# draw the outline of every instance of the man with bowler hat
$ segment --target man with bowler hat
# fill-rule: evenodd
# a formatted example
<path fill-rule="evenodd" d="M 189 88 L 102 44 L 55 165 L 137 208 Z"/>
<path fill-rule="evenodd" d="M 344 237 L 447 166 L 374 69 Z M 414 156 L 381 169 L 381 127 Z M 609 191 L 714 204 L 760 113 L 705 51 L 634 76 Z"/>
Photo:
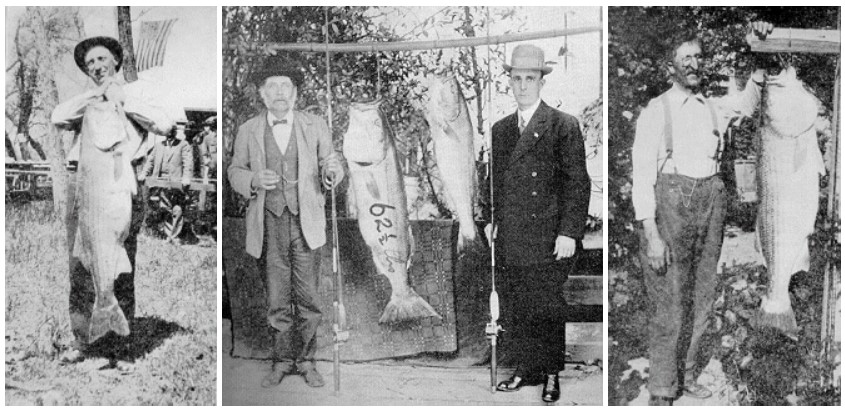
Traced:
<path fill-rule="evenodd" d="M 74 246 L 80 221 L 79 212 L 86 195 L 86 191 L 79 191 L 76 168 L 86 167 L 85 157 L 80 160 L 80 142 L 82 138 L 94 136 L 83 134 L 82 120 L 89 105 L 103 103 L 113 103 L 120 114 L 124 115 L 127 125 L 123 126 L 129 139 L 139 138 L 143 140 L 132 158 L 136 167 L 152 147 L 153 137 L 147 137 L 147 132 L 162 134 L 170 131 L 174 123 L 164 110 L 144 99 L 139 83 L 127 84 L 117 74 L 123 62 L 123 49 L 116 39 L 108 37 L 91 37 L 77 44 L 74 50 L 75 63 L 92 81 L 86 91 L 60 104 L 52 111 L 51 122 L 61 129 L 75 132 L 73 144 L 67 156 L 72 169 L 69 180 L 66 221 L 70 272 L 70 306 L 71 326 L 75 339 L 72 349 L 62 358 L 69 361 L 80 361 L 90 342 L 97 339 L 89 338 L 91 318 L 94 305 L 95 291 L 91 271 L 86 270 L 75 253 Z M 118 188 L 132 192 L 132 219 L 129 233 L 123 243 L 131 271 L 123 274 L 119 269 L 114 285 L 114 295 L 127 321 L 131 323 L 135 308 L 134 291 L 135 256 L 143 204 L 136 194 L 135 176 L 121 177 L 117 182 L 126 184 Z M 119 334 L 126 335 L 128 330 Z"/>
<path fill-rule="evenodd" d="M 265 109 L 239 127 L 235 141 L 232 160 L 227 174 L 234 190 L 249 200 L 246 215 L 246 252 L 259 260 L 266 273 L 269 324 L 274 329 L 273 368 L 261 383 L 264 388 L 277 386 L 286 375 L 298 371 L 310 387 L 319 387 L 325 384 L 314 363 L 317 329 L 322 319 L 317 288 L 319 264 L 317 251 L 326 241 L 325 197 L 322 191 L 337 185 L 345 176 L 339 155 L 333 148 L 332 136 L 324 119 L 294 109 L 303 79 L 301 71 L 278 56 L 270 56 L 262 69 L 250 78 L 257 86 Z"/>
<path fill-rule="evenodd" d="M 565 300 L 563 296 L 563 285 L 575 262 L 575 255 L 585 231 L 591 184 L 586 168 L 585 149 L 579 123 L 574 117 L 552 108 L 540 99 L 540 92 L 553 68 L 546 65 L 542 48 L 529 44 L 521 44 L 514 48 L 510 65 L 503 64 L 510 77 L 509 84 L 517 104 L 517 111 L 494 124 L 492 131 L 492 193 L 495 219 L 485 228 L 488 238 L 495 239 L 498 289 L 502 303 L 501 315 L 506 338 L 503 344 L 506 353 L 514 356 L 517 367 L 512 377 L 498 384 L 497 389 L 504 392 L 518 391 L 525 384 L 543 384 L 542 398 L 543 402 L 556 402 L 560 395 L 558 372 L 564 368 L 564 324 Z M 489 220 L 490 207 L 485 209 Z"/>

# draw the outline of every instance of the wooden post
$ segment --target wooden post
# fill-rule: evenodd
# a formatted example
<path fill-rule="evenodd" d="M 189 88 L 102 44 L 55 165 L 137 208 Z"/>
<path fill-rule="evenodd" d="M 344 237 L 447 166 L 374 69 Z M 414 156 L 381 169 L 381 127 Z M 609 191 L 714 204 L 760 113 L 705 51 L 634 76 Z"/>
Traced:
<path fill-rule="evenodd" d="M 840 30 L 799 29 L 789 28 L 775 28 L 764 40 L 760 40 L 755 34 L 749 33 L 746 38 L 752 52 L 775 53 L 836 53 L 840 53 Z"/>
<path fill-rule="evenodd" d="M 130 6 L 117 6 L 118 21 L 119 41 L 123 49 L 123 60 L 122 67 L 125 80 L 129 83 L 137 80 L 137 71 L 133 45 Z"/>

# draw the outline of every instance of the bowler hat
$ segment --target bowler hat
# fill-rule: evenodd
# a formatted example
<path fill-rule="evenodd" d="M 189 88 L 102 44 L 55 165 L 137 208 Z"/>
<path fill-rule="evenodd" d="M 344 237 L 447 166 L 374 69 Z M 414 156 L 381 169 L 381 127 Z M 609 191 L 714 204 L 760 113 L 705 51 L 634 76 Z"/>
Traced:
<path fill-rule="evenodd" d="M 82 71 L 87 73 L 85 57 L 89 50 L 97 46 L 102 46 L 109 50 L 114 57 L 116 62 L 115 71 L 119 71 L 122 65 L 123 57 L 123 51 L 119 41 L 114 38 L 103 36 L 89 38 L 82 41 L 75 46 L 74 53 L 74 58 L 77 65 Z"/>
<path fill-rule="evenodd" d="M 536 46 L 528 44 L 520 44 L 513 49 L 511 60 L 511 64 L 502 64 L 506 72 L 510 73 L 512 69 L 516 69 L 539 70 L 544 76 L 552 72 L 552 67 L 546 65 L 544 55 L 544 51 L 540 48 Z"/>
<path fill-rule="evenodd" d="M 260 69 L 252 73 L 249 80 L 259 86 L 266 79 L 273 76 L 281 76 L 288 77 L 293 82 L 294 86 L 299 87 L 303 81 L 303 74 L 299 69 L 288 60 L 277 55 L 273 55 L 265 59 L 264 63 Z"/>

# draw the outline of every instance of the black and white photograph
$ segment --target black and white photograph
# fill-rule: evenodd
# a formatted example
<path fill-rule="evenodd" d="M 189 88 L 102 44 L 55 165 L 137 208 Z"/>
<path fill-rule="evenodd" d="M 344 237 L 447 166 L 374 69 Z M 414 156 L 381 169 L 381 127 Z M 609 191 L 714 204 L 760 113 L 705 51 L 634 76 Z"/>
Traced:
<path fill-rule="evenodd" d="M 608 334 L 608 400 L 610 405 L 761 406 L 841 405 L 841 278 L 840 209 L 841 7 L 610 7 L 608 11 Z"/>
<path fill-rule="evenodd" d="M 603 404 L 603 98 L 603 16 L 601 7 L 223 7 L 222 200 L 223 311 L 222 400 L 223 405 L 599 405 Z"/>
<path fill-rule="evenodd" d="M 216 405 L 217 386 L 217 131 L 218 9 L 214 7 L 30 7 L 5 7 L 6 46 L 5 171 L 5 405 Z"/>

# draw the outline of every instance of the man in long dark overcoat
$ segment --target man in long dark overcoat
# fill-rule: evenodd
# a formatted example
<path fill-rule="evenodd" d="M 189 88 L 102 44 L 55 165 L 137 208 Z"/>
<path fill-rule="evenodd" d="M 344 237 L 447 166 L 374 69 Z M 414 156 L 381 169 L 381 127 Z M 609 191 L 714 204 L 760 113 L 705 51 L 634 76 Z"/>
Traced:
<path fill-rule="evenodd" d="M 505 350 L 515 356 L 518 367 L 511 379 L 498 383 L 498 390 L 508 392 L 517 390 L 526 384 L 543 382 L 542 400 L 554 403 L 559 397 L 558 372 L 564 368 L 564 310 L 563 285 L 575 260 L 575 254 L 585 230 L 591 183 L 586 169 L 585 148 L 578 120 L 549 106 L 540 99 L 540 92 L 552 68 L 546 65 L 542 49 L 532 45 L 519 45 L 514 49 L 510 65 L 504 63 L 518 107 L 518 111 L 496 122 L 492 129 L 493 222 L 485 231 L 495 237 L 498 291 L 502 302 L 501 315 L 505 331 Z"/>

